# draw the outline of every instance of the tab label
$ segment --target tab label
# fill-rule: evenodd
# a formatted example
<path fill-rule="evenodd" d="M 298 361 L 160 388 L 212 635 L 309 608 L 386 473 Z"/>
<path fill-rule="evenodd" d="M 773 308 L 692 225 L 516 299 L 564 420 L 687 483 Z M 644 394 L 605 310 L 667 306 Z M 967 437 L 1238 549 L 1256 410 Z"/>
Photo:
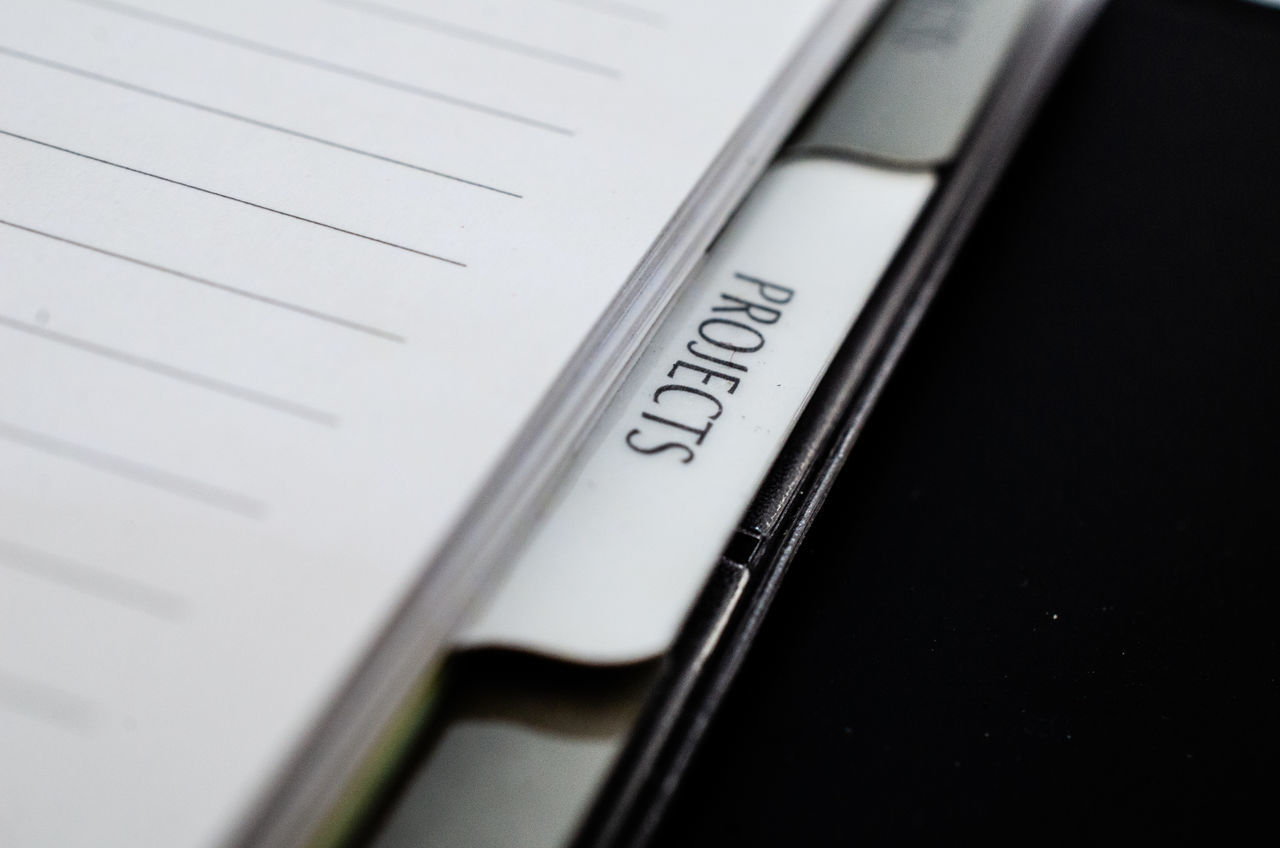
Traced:
<path fill-rule="evenodd" d="M 896 252 L 936 183 L 932 173 L 881 170 L 850 162 L 809 159 L 776 166 L 759 185 L 685 287 L 571 472 L 571 481 L 546 516 L 493 601 L 463 637 L 463 643 L 515 646 L 586 662 L 633 662 L 667 648 L 825 369 Z"/>
<path fill-rule="evenodd" d="M 741 272 L 733 272 L 732 281 L 738 284 L 736 293 L 722 291 L 710 312 L 697 326 L 686 346 L 691 361 L 682 358 L 675 361 L 664 375 L 670 381 L 653 390 L 651 401 L 657 411 L 641 411 L 641 419 L 659 425 L 660 436 L 670 438 L 678 431 L 678 438 L 655 445 L 642 444 L 653 431 L 652 427 L 635 427 L 626 434 L 625 443 L 636 453 L 652 456 L 674 451 L 685 464 L 695 461 L 697 451 L 725 411 L 725 395 L 733 395 L 749 370 L 750 355 L 760 352 L 766 344 L 766 328 L 778 323 L 795 293 L 793 289 Z M 677 399 L 663 399 L 674 392 Z M 734 318 L 726 317 L 718 313 L 732 313 Z"/>

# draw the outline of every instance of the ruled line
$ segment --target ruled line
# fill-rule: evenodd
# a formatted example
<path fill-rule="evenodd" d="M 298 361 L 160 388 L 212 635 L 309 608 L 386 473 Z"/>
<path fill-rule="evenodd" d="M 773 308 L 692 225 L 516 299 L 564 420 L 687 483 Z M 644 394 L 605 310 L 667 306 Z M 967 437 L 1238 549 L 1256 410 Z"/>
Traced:
<path fill-rule="evenodd" d="M 329 323 L 348 329 L 396 343 L 405 343 L 405 337 L 395 333 L 308 308 L 304 306 L 235 287 L 82 242 L 0 218 L 0 225 L 82 249 L 191 282 L 219 291 Z"/>
<path fill-rule="evenodd" d="M 0 439 L 101 472 L 108 474 L 251 519 L 262 519 L 266 513 L 266 505 L 259 500 L 183 476 L 81 445 L 63 440 L 0 421 Z"/>
<path fill-rule="evenodd" d="M 624 2 L 611 2 L 611 0 L 561 0 L 559 1 L 611 16 L 656 27 L 663 27 L 666 23 L 665 17 L 655 11 Z"/>
<path fill-rule="evenodd" d="M 60 585 L 90 596 L 164 619 L 176 620 L 183 617 L 187 605 L 181 598 L 128 578 L 23 545 L 0 537 L 0 567 Z"/>
<path fill-rule="evenodd" d="M 366 0 L 324 0 L 328 3 L 407 25 L 549 63 L 615 79 L 621 79 L 621 70 L 570 55 L 528 44 L 405 10 Z"/>
<path fill-rule="evenodd" d="M 98 711 L 90 701 L 47 685 L 0 671 L 0 706 L 7 711 L 83 733 L 92 730 Z"/>
<path fill-rule="evenodd" d="M 0 135 L 33 144 L 139 175 L 147 177 L 302 222 L 357 238 L 460 267 L 467 267 L 463 262 L 354 231 L 216 191 L 91 155 L 6 130 L 0 128 Z"/>
<path fill-rule="evenodd" d="M 575 133 L 568 128 L 528 116 L 442 92 L 282 48 L 190 22 L 108 0 L 70 0 L 73 2 L 165 27 L 246 50 L 435 101 L 478 113 L 571 137 Z"/>
<path fill-rule="evenodd" d="M 118 88 L 203 112 L 361 156 L 517 199 L 523 198 L 521 194 L 481 182 L 469 179 L 289 128 L 135 84 L 115 78 L 0 45 L 0 54 Z"/>
<path fill-rule="evenodd" d="M 220 380 L 84 339 L 20 321 L 0 314 L 0 328 L 4 328 L 87 353 L 128 366 L 298 418 L 335 428 L 339 423 L 336 415 L 269 394 Z"/>

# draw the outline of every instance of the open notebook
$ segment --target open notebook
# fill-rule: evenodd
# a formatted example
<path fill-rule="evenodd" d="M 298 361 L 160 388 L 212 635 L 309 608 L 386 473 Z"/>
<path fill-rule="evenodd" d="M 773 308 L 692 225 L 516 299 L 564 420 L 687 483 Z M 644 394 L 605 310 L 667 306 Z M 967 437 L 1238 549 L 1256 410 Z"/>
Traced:
<path fill-rule="evenodd" d="M 235 0 L 2 0 L 0 7 L 0 714 L 0 844 L 20 846 L 210 846 L 244 841 L 303 842 L 480 591 L 527 530 L 569 456 L 693 264 L 877 4 L 868 0 L 492 0 Z"/>

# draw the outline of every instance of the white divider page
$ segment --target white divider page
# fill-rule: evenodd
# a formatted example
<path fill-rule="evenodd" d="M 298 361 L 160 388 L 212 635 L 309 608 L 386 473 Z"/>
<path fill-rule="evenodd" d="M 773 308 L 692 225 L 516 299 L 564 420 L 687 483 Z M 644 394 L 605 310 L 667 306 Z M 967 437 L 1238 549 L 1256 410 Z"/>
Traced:
<path fill-rule="evenodd" d="M 17 846 L 211 846 L 230 832 L 316 717 L 537 403 L 689 191 L 825 10 L 826 0 L 628 0 L 276 0 L 0 0 L 0 539 L 0 843 Z"/>
<path fill-rule="evenodd" d="M 775 166 L 756 187 L 695 274 L 608 411 L 572 473 L 573 482 L 544 517 L 517 562 L 458 639 L 460 645 L 516 647 L 584 663 L 617 664 L 640 661 L 669 650 L 705 582 L 822 376 L 934 189 L 933 172 L 884 169 L 849 161 L 808 157 Z"/>

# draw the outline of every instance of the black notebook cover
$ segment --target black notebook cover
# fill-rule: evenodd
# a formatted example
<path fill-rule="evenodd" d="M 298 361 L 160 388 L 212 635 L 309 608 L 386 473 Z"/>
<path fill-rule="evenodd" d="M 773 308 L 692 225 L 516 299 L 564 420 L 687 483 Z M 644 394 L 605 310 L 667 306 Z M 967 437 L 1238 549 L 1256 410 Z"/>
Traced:
<path fill-rule="evenodd" d="M 1280 558 L 1280 11 L 1237 1 L 1115 0 L 1100 17 L 1042 112 L 894 375 L 788 577 L 653 842 L 657 845 L 827 845 L 909 840 L 974 842 L 1001 837 L 1049 842 L 1196 841 L 1252 824 L 1270 830 L 1280 704 L 1274 574 Z"/>

